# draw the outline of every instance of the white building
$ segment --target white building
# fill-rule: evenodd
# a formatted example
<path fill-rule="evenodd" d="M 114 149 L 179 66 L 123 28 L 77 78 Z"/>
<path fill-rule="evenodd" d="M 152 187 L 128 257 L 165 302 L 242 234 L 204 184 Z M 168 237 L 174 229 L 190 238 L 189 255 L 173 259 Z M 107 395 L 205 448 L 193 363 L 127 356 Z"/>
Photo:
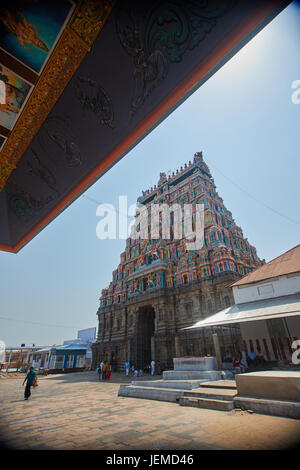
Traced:
<path fill-rule="evenodd" d="M 77 335 L 77 339 L 69 340 L 65 340 L 63 344 L 66 345 L 71 345 L 78 344 L 84 346 L 86 346 L 86 364 L 85 362 L 86 367 L 90 367 L 92 359 L 92 353 L 91 346 L 94 341 L 95 341 L 96 337 L 96 327 L 91 327 L 93 328 L 81 329 L 83 330 L 78 330 Z"/>
<path fill-rule="evenodd" d="M 244 348 L 247 353 L 252 349 L 256 351 L 260 348 L 266 360 L 279 360 L 290 363 L 293 350 L 292 345 L 293 341 L 300 339 L 300 245 L 297 246 L 252 272 L 236 282 L 232 286 L 235 304 L 197 323 L 190 328 L 216 327 L 235 323 L 240 325 Z"/>

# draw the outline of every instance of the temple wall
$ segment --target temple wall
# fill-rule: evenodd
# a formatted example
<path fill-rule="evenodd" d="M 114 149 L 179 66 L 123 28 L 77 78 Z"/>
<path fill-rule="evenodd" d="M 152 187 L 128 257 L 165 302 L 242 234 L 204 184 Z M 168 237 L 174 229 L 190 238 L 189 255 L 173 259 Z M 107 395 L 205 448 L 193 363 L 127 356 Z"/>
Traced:
<path fill-rule="evenodd" d="M 233 304 L 233 295 L 229 285 L 239 277 L 235 274 L 223 273 L 211 280 L 180 287 L 175 289 L 171 288 L 152 293 L 151 297 L 145 299 L 145 295 L 137 296 L 135 302 L 131 301 L 122 306 L 111 306 L 104 309 L 99 309 L 98 314 L 99 321 L 97 343 L 94 344 L 94 356 L 93 364 L 102 359 L 110 360 L 111 353 L 116 354 L 116 366 L 118 370 L 122 370 L 127 359 L 133 362 L 137 360 L 138 355 L 136 342 L 138 317 L 140 310 L 146 307 L 153 308 L 155 313 L 154 322 L 154 340 L 155 360 L 160 361 L 162 368 L 173 368 L 173 359 L 176 355 L 175 344 L 175 337 L 179 336 L 180 355 L 200 355 L 205 353 L 213 353 L 213 345 L 211 337 L 203 341 L 202 332 L 196 332 L 182 333 L 182 329 L 192 325 L 197 321 L 215 313 L 216 309 L 220 310 L 228 306 L 228 303 Z"/>

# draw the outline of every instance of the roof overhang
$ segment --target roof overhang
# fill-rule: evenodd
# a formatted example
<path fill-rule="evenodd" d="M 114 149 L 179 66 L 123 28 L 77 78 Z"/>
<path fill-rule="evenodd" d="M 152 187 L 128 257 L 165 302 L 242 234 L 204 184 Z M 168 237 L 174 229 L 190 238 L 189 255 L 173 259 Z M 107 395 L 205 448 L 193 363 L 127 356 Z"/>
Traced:
<path fill-rule="evenodd" d="M 12 58 L 3 65 L 12 68 L 19 64 L 18 74 L 35 86 L 12 130 L 0 128 L 0 132 L 6 140 L 0 153 L 0 250 L 17 252 L 100 177 L 136 145 L 189 96 L 217 71 L 291 2 L 275 0 L 213 0 L 207 4 L 199 0 L 191 3 L 181 0 L 155 3 L 148 1 L 81 0 L 72 14 L 44 69 L 34 77 L 27 66 Z M 0 59 L 9 60 L 5 50 Z"/>
<path fill-rule="evenodd" d="M 198 322 L 190 327 L 184 328 L 184 330 L 203 329 L 201 328 L 212 327 L 225 326 L 229 324 L 237 324 L 245 322 L 259 321 L 300 315 L 300 294 L 295 295 L 285 296 L 240 304 L 236 304 L 219 312 L 218 313 Z"/>

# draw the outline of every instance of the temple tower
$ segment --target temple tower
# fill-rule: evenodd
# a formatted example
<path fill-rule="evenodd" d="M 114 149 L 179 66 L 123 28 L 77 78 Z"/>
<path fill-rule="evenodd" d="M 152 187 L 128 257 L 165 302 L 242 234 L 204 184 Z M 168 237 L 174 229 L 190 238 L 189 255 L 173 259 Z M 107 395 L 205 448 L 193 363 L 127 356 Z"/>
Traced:
<path fill-rule="evenodd" d="M 97 340 L 93 348 L 93 363 L 95 367 L 101 359 L 111 360 L 116 368 L 121 368 L 126 360 L 130 360 L 135 366 L 144 367 L 153 359 L 160 362 L 163 368 L 172 367 L 172 358 L 176 355 L 202 355 L 212 350 L 212 339 L 209 332 L 195 332 L 182 336 L 182 329 L 234 303 L 230 287 L 233 282 L 262 264 L 254 248 L 243 235 L 242 229 L 236 225 L 231 213 L 225 206 L 222 199 L 218 194 L 210 171 L 203 158 L 202 151 L 194 154 L 194 159 L 168 176 L 162 172 L 156 186 L 143 192 L 137 201 L 150 210 L 152 204 L 165 204 L 170 208 L 177 204 L 183 208 L 187 203 L 194 208 L 198 204 L 202 205 L 204 212 L 204 244 L 200 250 L 188 250 L 184 235 L 178 239 L 174 236 L 177 222 L 174 212 L 170 212 L 170 238 L 151 238 L 151 221 L 146 218 L 144 229 L 148 227 L 149 239 L 135 238 L 128 238 L 117 269 L 113 273 L 113 278 L 108 288 L 102 290 L 98 315 L 99 323 Z M 227 342 L 233 341 L 234 331 L 230 331 L 221 340 L 221 349 L 226 347 Z M 162 234 L 163 220 L 159 219 L 157 230 Z M 191 216 L 193 229 L 195 227 L 194 211 Z"/>

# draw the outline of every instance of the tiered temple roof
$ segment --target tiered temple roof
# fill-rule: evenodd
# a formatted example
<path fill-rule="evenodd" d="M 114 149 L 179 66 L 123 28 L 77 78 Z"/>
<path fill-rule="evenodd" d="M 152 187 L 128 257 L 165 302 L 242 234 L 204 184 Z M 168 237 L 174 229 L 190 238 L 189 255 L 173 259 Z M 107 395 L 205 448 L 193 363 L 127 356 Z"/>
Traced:
<path fill-rule="evenodd" d="M 173 205 L 196 204 L 204 204 L 204 246 L 199 250 L 187 251 L 185 238 L 176 239 L 172 236 L 168 239 L 141 239 L 127 238 L 125 251 L 121 254 L 120 266 L 113 272 L 113 279 L 107 289 L 103 289 L 100 301 L 100 307 L 105 307 L 112 304 L 125 302 L 132 297 L 157 288 L 179 286 L 199 279 L 217 275 L 222 272 L 229 271 L 245 275 L 262 264 L 257 255 L 256 250 L 243 235 L 242 229 L 235 224 L 232 214 L 225 206 L 222 199 L 218 194 L 210 171 L 202 156 L 202 151 L 194 154 L 194 159 L 169 176 L 161 172 L 157 185 L 148 190 L 142 192 L 142 196 L 138 197 L 138 202 L 148 207 L 153 203 Z M 172 217 L 171 219 L 171 234 L 172 232 Z"/>

